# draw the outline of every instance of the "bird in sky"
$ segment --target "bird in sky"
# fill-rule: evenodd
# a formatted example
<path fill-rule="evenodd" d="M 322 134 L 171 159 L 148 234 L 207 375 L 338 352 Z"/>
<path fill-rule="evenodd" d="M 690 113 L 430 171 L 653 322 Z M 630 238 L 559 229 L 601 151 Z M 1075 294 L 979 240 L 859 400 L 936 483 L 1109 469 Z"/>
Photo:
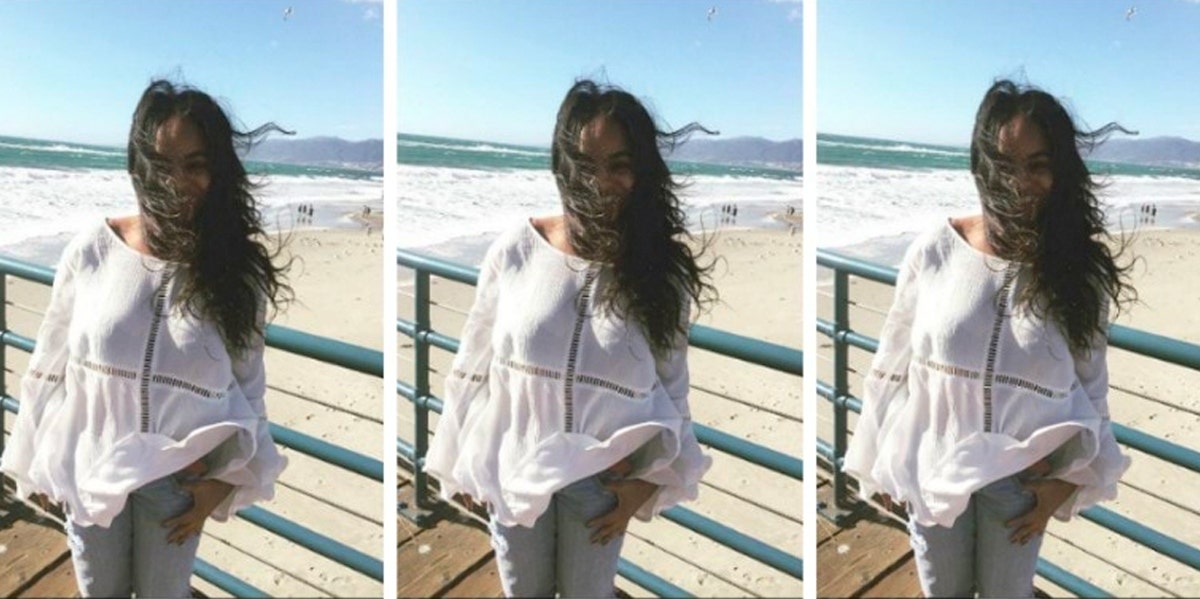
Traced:
<path fill-rule="evenodd" d="M 293 12 L 293 8 L 289 6 L 283 12 L 283 18 L 285 21 L 289 19 Z"/>
<path fill-rule="evenodd" d="M 714 5 L 708 9 L 707 14 L 707 19 L 710 23 L 713 18 L 717 13 L 717 9 Z"/>
<path fill-rule="evenodd" d="M 1125 17 L 1127 21 L 1131 20 L 1135 14 L 1136 14 L 1137 10 L 1136 6 L 1131 6 L 1127 11 Z"/>

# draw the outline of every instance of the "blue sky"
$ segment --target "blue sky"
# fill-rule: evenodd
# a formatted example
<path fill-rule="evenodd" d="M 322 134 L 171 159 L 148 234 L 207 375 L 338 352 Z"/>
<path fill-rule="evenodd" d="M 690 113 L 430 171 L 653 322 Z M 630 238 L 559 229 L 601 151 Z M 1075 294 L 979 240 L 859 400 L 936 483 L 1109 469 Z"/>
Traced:
<path fill-rule="evenodd" d="M 801 2 L 758 0 L 628 0 L 522 1 L 466 0 L 451 2 L 398 0 L 398 126 L 399 132 L 548 146 L 558 105 L 576 77 L 601 75 L 651 103 L 657 115 L 676 128 L 694 120 L 722 132 L 722 137 L 753 135 L 779 140 L 802 136 L 802 29 Z M 706 14 L 714 5 L 718 11 L 710 23 Z"/>
<path fill-rule="evenodd" d="M 1195 0 L 1001 0 L 979 1 L 890 0 L 878 2 L 855 0 L 821 0 L 817 6 L 817 131 L 924 142 L 967 145 L 978 101 L 996 76 L 1020 77 L 1067 101 L 1075 114 L 1093 129 L 1114 120 L 1146 137 L 1174 135 L 1200 141 L 1200 3 Z M 1129 7 L 1137 7 L 1132 19 L 1125 19 Z"/>
<path fill-rule="evenodd" d="M 298 137 L 333 135 L 354 140 L 382 137 L 382 20 L 383 3 L 333 0 L 218 0 L 171 2 L 108 0 L 103 2 L 0 0 L 0 134 L 119 146 L 125 142 L 131 115 L 142 90 L 155 75 L 178 77 L 224 100 L 240 121 L 252 127 L 269 120 L 296 131 Z M 285 22 L 282 13 L 291 5 L 293 13 Z"/>

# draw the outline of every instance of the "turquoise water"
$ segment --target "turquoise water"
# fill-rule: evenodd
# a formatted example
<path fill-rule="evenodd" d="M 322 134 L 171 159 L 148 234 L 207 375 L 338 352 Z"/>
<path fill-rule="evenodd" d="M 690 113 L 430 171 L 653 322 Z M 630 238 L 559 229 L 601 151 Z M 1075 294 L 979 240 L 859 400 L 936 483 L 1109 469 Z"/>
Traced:
<path fill-rule="evenodd" d="M 548 147 L 539 147 L 406 134 L 399 134 L 397 138 L 398 163 L 407 165 L 470 169 L 520 169 L 548 171 L 550 167 L 550 153 Z M 782 180 L 800 180 L 800 173 L 779 169 L 757 167 L 720 165 L 679 161 L 668 161 L 672 173 L 690 176 L 714 176 L 753 177 Z"/>
<path fill-rule="evenodd" d="M 934 169 L 969 170 L 969 150 L 965 147 L 927 144 L 829 134 L 817 134 L 818 164 L 891 169 Z M 1200 170 L 1174 167 L 1153 166 L 1099 161 L 1087 161 L 1094 174 L 1109 175 L 1179 177 L 1200 179 Z"/>
<path fill-rule="evenodd" d="M 98 169 L 124 171 L 126 160 L 125 147 L 102 146 L 4 136 L 0 136 L 0 167 L 17 167 L 60 170 Z M 270 175 L 332 177 L 351 179 L 368 179 L 379 176 L 378 172 L 332 167 L 299 165 L 246 161 L 245 166 L 251 174 Z"/>

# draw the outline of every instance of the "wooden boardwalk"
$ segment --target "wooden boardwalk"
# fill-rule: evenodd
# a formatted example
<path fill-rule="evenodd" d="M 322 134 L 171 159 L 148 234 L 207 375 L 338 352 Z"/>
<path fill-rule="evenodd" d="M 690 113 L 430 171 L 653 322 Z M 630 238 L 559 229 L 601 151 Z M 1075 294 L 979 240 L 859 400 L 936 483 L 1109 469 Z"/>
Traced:
<path fill-rule="evenodd" d="M 14 500 L 8 489 L 2 489 L 0 495 L 0 597 L 74 597 L 78 595 L 72 564 L 62 528 L 57 521 L 44 516 L 23 502 Z"/>
<path fill-rule="evenodd" d="M 79 597 L 73 566 L 63 530 L 59 521 L 14 498 L 11 482 L 6 480 L 7 485 L 0 491 L 0 597 L 27 598 L 42 597 L 46 598 Z M 207 596 L 193 588 L 192 597 L 203 599 Z"/>
<path fill-rule="evenodd" d="M 817 515 L 818 536 L 817 541 L 817 597 L 922 597 L 913 561 L 907 530 L 903 524 L 878 512 L 868 511 L 841 528 Z M 832 489 L 828 481 L 821 477 L 817 494 L 819 505 L 829 505 L 833 503 Z"/>

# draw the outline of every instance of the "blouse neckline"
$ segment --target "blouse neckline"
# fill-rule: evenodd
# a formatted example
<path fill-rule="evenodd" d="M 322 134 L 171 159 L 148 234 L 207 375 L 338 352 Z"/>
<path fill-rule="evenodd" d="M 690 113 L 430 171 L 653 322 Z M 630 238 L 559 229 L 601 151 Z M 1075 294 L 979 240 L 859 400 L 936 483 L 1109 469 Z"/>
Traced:
<path fill-rule="evenodd" d="M 126 243 L 124 239 L 115 231 L 110 223 L 108 218 L 103 218 L 103 227 L 113 244 L 119 247 L 125 252 L 140 259 L 147 260 L 157 264 L 169 265 L 169 262 L 153 255 L 140 252 L 134 249 Z"/>
<path fill-rule="evenodd" d="M 597 263 L 581 256 L 568 254 L 555 246 L 546 239 L 533 223 L 533 217 L 526 219 L 526 229 L 536 240 L 540 245 L 564 259 L 569 263 L 573 263 L 587 265 L 596 265 Z"/>
<path fill-rule="evenodd" d="M 949 234 L 956 242 L 966 248 L 973 255 L 987 262 L 997 262 L 1004 265 L 1010 265 L 1011 261 L 996 255 L 988 254 L 971 245 L 960 233 L 954 226 L 952 219 L 948 217 L 945 222 L 945 226 Z"/>

